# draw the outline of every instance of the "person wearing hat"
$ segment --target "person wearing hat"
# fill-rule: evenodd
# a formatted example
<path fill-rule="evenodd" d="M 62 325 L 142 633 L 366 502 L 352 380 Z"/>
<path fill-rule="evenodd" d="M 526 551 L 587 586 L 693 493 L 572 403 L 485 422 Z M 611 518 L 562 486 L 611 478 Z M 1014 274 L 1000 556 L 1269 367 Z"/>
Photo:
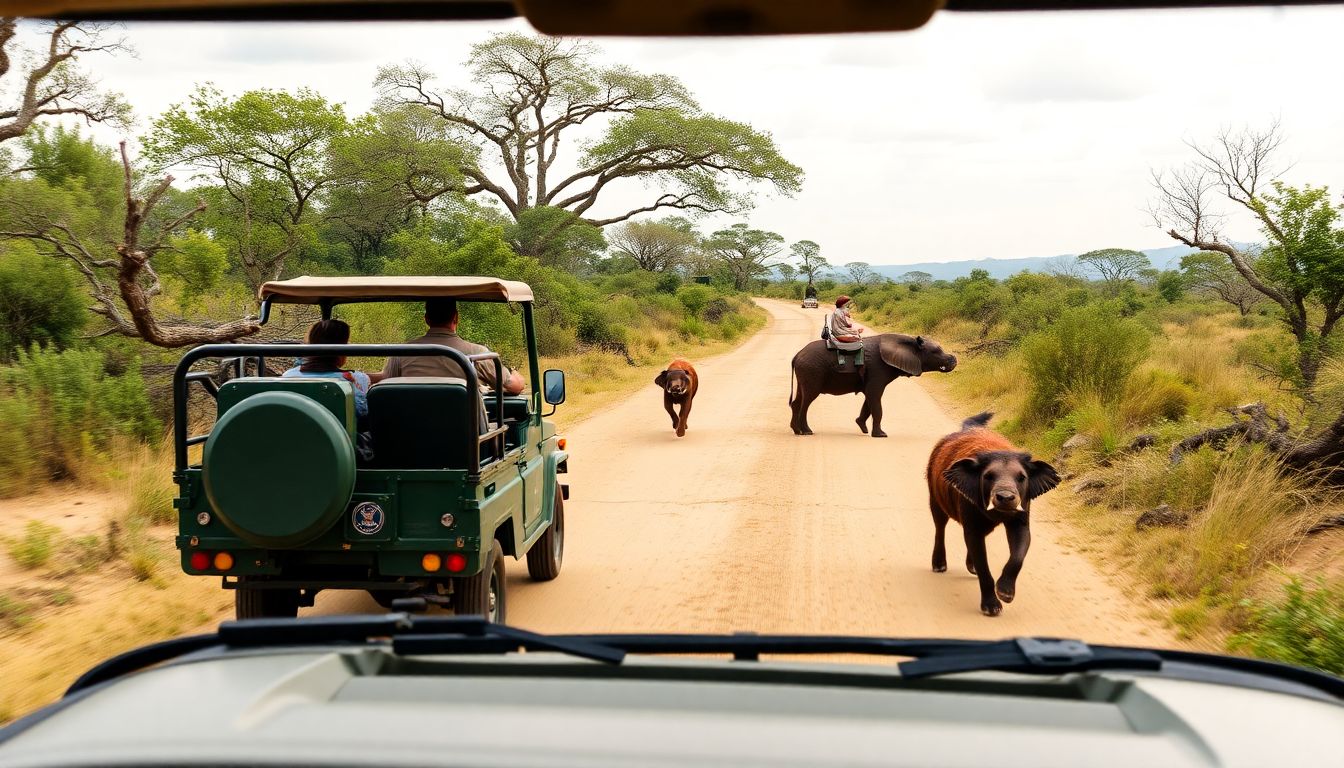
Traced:
<path fill-rule="evenodd" d="M 853 321 L 851 314 L 855 307 L 853 300 L 844 294 L 836 298 L 836 309 L 832 316 L 831 334 L 834 340 L 841 343 L 852 343 L 861 341 L 861 334 L 867 329 Z"/>

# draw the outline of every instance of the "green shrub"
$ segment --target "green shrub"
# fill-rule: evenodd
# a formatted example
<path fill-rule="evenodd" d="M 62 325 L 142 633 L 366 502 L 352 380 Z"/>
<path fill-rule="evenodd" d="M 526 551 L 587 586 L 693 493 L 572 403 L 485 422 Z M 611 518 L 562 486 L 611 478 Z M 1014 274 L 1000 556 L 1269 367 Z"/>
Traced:
<path fill-rule="evenodd" d="M 107 452 L 118 439 L 145 441 L 159 434 L 160 427 L 154 416 L 137 358 L 125 361 L 125 369 L 109 373 L 107 358 L 98 350 L 46 350 L 35 348 L 19 353 L 14 365 L 0 367 L 0 415 L 5 415 L 6 433 L 18 433 L 27 439 L 23 450 L 0 452 L 0 475 L 12 474 L 31 480 L 40 475 L 57 478 L 95 476 L 101 473 Z M 12 480 L 0 489 L 14 492 Z M 22 431 L 13 429 L 12 424 L 26 425 Z M 11 437 L 0 437 L 0 441 L 12 441 Z"/>
<path fill-rule="evenodd" d="M 1022 343 L 1023 360 L 1030 385 L 1027 408 L 1029 414 L 1044 422 L 1064 411 L 1066 398 L 1092 395 L 1106 403 L 1114 402 L 1121 394 L 1131 373 L 1144 358 L 1150 342 L 1149 333 L 1135 321 L 1121 317 L 1119 312 L 1110 304 L 1095 304 L 1065 310 L 1054 325 L 1028 337 Z"/>
<path fill-rule="evenodd" d="M 7 538 L 5 542 L 8 553 L 17 564 L 26 569 L 38 568 L 46 563 L 55 550 L 60 537 L 60 529 L 55 526 L 35 520 L 26 523 L 23 535 L 17 538 Z"/>
<path fill-rule="evenodd" d="M 12 629 L 20 629 L 32 621 L 31 605 L 20 599 L 4 593 L 0 593 L 0 627 Z"/>
<path fill-rule="evenodd" d="M 62 261 L 40 254 L 28 243 L 0 242 L 0 362 L 11 360 L 17 350 L 26 349 L 35 344 L 63 347 L 72 342 L 88 317 L 87 302 L 72 270 Z"/>
<path fill-rule="evenodd" d="M 1310 588 L 1294 577 L 1283 588 L 1283 593 L 1275 600 L 1247 601 L 1245 605 L 1251 610 L 1250 626 L 1246 630 L 1231 637 L 1228 644 L 1230 650 L 1322 670 L 1337 675 L 1344 675 L 1344 589 L 1318 580 Z"/>
<path fill-rule="evenodd" d="M 688 314 L 694 317 L 699 317 L 711 300 L 715 298 L 715 291 L 707 286 L 695 284 L 684 286 L 677 291 L 676 295 Z"/>

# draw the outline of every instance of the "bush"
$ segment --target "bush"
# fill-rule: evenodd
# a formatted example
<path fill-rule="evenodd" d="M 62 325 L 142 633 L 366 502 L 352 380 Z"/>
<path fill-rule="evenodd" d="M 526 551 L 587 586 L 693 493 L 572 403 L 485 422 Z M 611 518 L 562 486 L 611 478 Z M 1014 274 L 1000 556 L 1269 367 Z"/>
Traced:
<path fill-rule="evenodd" d="M 1115 308 L 1105 303 L 1067 309 L 1054 325 L 1026 338 L 1021 347 L 1030 390 L 1027 409 L 1028 415 L 1045 422 L 1063 412 L 1067 396 L 1081 397 L 1093 394 L 1104 403 L 1114 402 L 1121 394 L 1131 373 L 1144 358 L 1150 342 L 1149 333 L 1137 322 L 1123 318 Z"/>
<path fill-rule="evenodd" d="M 0 486 L 0 492 L 11 494 L 25 491 L 25 485 L 43 475 L 56 478 L 97 476 L 102 472 L 107 451 L 120 439 L 144 441 L 158 435 L 159 430 L 140 371 L 138 361 L 132 358 L 118 375 L 110 375 L 104 355 L 96 350 L 43 350 L 35 347 L 29 352 L 20 352 L 14 365 L 0 368 L 0 416 L 4 417 L 5 430 L 0 430 L 0 446 L 13 449 L 0 452 L 0 477 L 11 475 L 11 479 Z M 12 447 L 16 435 L 24 439 Z"/>
<path fill-rule="evenodd" d="M 1294 577 L 1283 588 L 1283 593 L 1277 600 L 1249 601 L 1244 605 L 1252 611 L 1249 629 L 1230 637 L 1228 644 L 1230 650 L 1247 653 L 1260 657 L 1315 668 L 1337 675 L 1344 675 L 1344 589 L 1327 585 L 1323 580 L 1318 580 L 1310 588 Z"/>
<path fill-rule="evenodd" d="M 699 317 L 711 300 L 715 298 L 715 292 L 712 288 L 702 285 L 694 284 L 682 287 L 677 291 L 676 295 L 688 314 L 694 317 Z"/>
<path fill-rule="evenodd" d="M 64 347 L 72 342 L 89 314 L 85 307 L 87 300 L 82 294 L 73 271 L 57 259 L 40 254 L 28 243 L 0 243 L 0 362 L 12 360 L 16 351 L 36 345 Z"/>
<path fill-rule="evenodd" d="M 55 526 L 32 519 L 25 527 L 23 536 L 18 538 L 6 538 L 5 542 L 8 553 L 20 567 L 27 569 L 37 568 L 45 564 L 53 553 L 60 537 L 60 530 Z"/>
<path fill-rule="evenodd" d="M 1145 426 L 1162 420 L 1175 421 L 1182 419 L 1188 411 L 1195 397 L 1195 392 L 1175 375 L 1165 371 L 1153 369 L 1142 375 L 1131 376 L 1126 385 L 1120 404 L 1120 411 L 1126 423 L 1132 426 Z"/>

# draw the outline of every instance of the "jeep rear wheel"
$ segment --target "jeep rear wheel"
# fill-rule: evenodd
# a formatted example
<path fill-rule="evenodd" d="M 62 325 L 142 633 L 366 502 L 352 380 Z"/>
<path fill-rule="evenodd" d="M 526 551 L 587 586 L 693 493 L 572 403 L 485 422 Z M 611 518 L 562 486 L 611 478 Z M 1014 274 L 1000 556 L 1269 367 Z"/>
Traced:
<path fill-rule="evenodd" d="M 505 569 L 502 548 L 498 541 L 494 541 L 480 572 L 472 576 L 454 579 L 453 611 L 459 616 L 472 615 L 482 616 L 492 623 L 501 623 L 505 621 L 506 608 L 505 591 Z"/>
<path fill-rule="evenodd" d="M 262 618 L 291 618 L 297 616 L 299 604 L 299 594 L 297 590 L 283 589 L 261 589 L 240 587 L 235 590 L 235 614 L 237 619 Z"/>
<path fill-rule="evenodd" d="M 527 564 L 530 577 L 537 581 L 547 581 L 555 579 L 561 571 L 564 547 L 564 517 L 562 490 L 557 486 L 554 493 L 553 512 L 553 520 L 544 533 L 527 553 Z"/>

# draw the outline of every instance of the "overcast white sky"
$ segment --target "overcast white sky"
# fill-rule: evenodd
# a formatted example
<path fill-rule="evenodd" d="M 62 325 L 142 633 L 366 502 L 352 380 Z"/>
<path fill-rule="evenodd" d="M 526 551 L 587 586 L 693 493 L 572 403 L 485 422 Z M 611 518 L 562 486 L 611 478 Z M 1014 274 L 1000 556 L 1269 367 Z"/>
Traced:
<path fill-rule="evenodd" d="M 1183 140 L 1207 138 L 1221 127 L 1281 121 L 1288 139 L 1285 158 L 1296 163 L 1287 178 L 1344 190 L 1344 102 L 1340 95 L 1339 42 L 1344 36 L 1344 8 L 1279 9 L 1019 15 L 942 15 L 915 33 L 844 37 L 599 41 L 608 60 L 680 77 L 707 110 L 771 132 L 784 155 L 807 172 L 802 193 L 793 199 L 762 196 L 749 221 L 792 240 L 815 239 L 833 264 L 861 260 L 876 264 L 1055 255 L 1108 247 L 1150 248 L 1172 245 L 1146 215 L 1151 170 L 1189 159 Z M 105 84 L 128 95 L 145 129 L 148 120 L 207 80 L 231 94 L 258 88 L 313 88 L 357 114 L 373 102 L 376 67 L 414 57 L 457 85 L 468 82 L 461 65 L 470 45 L 497 30 L 525 28 L 519 23 L 232 25 L 131 25 L 126 33 L 139 55 L 95 63 Z M 653 192 L 630 184 L 599 206 L 606 210 L 647 201 Z M 1234 218 L 1228 234 L 1238 240 L 1257 240 L 1254 228 Z M 706 221 L 706 228 L 734 220 Z"/>

